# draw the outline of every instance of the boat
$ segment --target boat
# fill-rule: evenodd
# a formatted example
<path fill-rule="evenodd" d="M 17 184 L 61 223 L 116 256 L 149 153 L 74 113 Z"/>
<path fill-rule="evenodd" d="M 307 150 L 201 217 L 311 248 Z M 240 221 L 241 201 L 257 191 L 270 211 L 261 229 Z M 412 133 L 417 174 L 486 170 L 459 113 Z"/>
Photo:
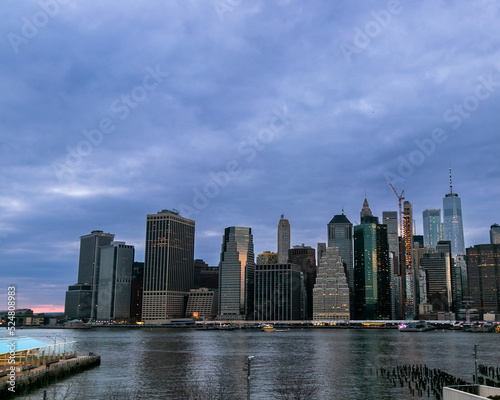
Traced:
<path fill-rule="evenodd" d="M 273 325 L 267 324 L 266 324 L 262 326 L 261 330 L 264 331 L 269 332 L 276 331 L 276 330 Z"/>
<path fill-rule="evenodd" d="M 437 329 L 436 328 L 436 327 L 424 321 L 423 321 L 418 322 L 405 324 L 400 324 L 398 328 L 400 332 L 423 332 L 433 330 Z"/>

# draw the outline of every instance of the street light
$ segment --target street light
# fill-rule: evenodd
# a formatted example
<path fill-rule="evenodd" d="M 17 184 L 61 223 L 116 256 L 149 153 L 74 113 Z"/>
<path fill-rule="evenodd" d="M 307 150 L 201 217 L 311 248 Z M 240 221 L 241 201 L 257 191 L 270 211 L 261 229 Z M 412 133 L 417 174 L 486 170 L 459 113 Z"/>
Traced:
<path fill-rule="evenodd" d="M 475 361 L 474 363 L 475 371 L 475 384 L 478 385 L 478 370 L 477 353 L 477 349 L 478 345 L 476 343 L 474 346 L 474 353 L 473 353 Z"/>
<path fill-rule="evenodd" d="M 254 357 L 255 356 L 248 356 L 247 361 L 247 400 L 250 400 L 250 387 L 251 371 L 250 366 L 251 368 L 251 362 L 253 361 Z"/>

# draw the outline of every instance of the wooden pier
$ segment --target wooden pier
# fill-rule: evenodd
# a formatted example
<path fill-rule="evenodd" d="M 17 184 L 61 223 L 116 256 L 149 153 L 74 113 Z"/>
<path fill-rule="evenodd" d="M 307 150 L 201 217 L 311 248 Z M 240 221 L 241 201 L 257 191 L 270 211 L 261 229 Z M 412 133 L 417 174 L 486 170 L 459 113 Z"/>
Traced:
<path fill-rule="evenodd" d="M 100 365 L 100 356 L 94 355 L 80 356 L 68 359 L 61 359 L 51 363 L 42 365 L 35 368 L 15 373 L 15 386 L 11 385 L 9 376 L 2 376 L 0 379 L 0 398 L 5 399 L 15 398 L 17 396 L 24 395 L 36 389 L 43 387 L 60 380 Z M 15 391 L 9 390 L 12 386 Z"/>

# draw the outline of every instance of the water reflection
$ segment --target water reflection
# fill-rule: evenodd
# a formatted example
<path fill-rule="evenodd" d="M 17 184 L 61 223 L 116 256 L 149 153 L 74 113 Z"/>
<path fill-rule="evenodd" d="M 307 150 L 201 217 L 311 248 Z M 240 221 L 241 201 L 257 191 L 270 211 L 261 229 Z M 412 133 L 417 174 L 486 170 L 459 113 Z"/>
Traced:
<path fill-rule="evenodd" d="M 317 386 L 319 390 L 317 398 L 402 399 L 412 399 L 407 388 L 392 388 L 374 372 L 379 368 L 409 364 L 426 364 L 431 368 L 438 368 L 461 377 L 471 377 L 473 369 L 472 349 L 474 342 L 479 342 L 479 358 L 483 364 L 496 365 L 500 351 L 500 334 L 471 334 L 460 332 L 448 332 L 403 333 L 393 330 L 294 330 L 286 332 L 234 331 L 196 331 L 177 329 L 119 329 L 102 328 L 82 331 L 57 331 L 60 340 L 78 340 L 77 348 L 80 353 L 91 351 L 102 356 L 101 366 L 59 383 L 61 387 L 73 386 L 80 399 L 107 399 L 110 393 L 122 393 L 121 399 L 126 400 L 128 394 L 139 393 L 146 399 L 184 398 L 187 390 L 205 390 L 209 377 L 211 388 L 222 387 L 231 392 L 231 398 L 246 398 L 247 382 L 246 360 L 249 355 L 253 355 L 251 388 L 253 399 L 270 398 L 277 388 L 301 378 L 308 385 Z M 25 330 L 22 334 L 52 343 L 53 331 L 41 330 Z M 30 398 L 42 398 L 43 391 L 38 391 Z"/>

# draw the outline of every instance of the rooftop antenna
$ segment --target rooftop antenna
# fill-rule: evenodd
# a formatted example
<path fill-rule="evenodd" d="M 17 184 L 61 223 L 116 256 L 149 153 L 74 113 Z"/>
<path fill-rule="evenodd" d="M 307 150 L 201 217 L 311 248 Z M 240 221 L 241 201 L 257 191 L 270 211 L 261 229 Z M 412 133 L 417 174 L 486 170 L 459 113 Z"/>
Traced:
<path fill-rule="evenodd" d="M 344 215 L 344 208 L 342 204 L 342 215 Z"/>
<path fill-rule="evenodd" d="M 450 184 L 450 194 L 453 194 L 452 189 L 452 178 L 451 163 L 449 164 L 449 168 Z"/>

